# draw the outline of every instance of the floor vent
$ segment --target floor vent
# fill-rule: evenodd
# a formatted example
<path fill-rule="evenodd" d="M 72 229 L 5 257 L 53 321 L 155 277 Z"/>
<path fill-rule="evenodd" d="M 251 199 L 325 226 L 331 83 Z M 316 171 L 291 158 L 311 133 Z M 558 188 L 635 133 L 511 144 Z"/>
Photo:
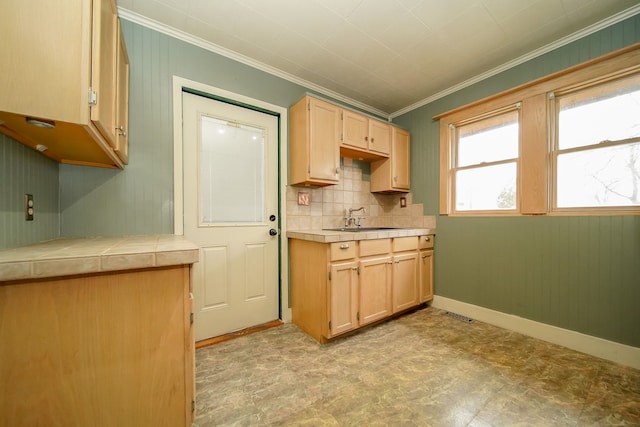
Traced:
<path fill-rule="evenodd" d="M 447 311 L 445 313 L 446 315 L 461 321 L 463 321 L 467 323 L 472 323 L 473 321 L 474 320 L 470 318 L 459 314 Z"/>

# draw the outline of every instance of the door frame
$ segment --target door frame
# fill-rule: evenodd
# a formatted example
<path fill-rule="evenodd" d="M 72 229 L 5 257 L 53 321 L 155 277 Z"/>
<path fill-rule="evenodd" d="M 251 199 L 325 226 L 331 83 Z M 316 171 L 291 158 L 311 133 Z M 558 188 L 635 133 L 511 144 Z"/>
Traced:
<path fill-rule="evenodd" d="M 172 92 L 173 102 L 174 180 L 174 235 L 184 235 L 183 217 L 184 207 L 183 180 L 183 124 L 182 117 L 183 111 L 182 94 L 183 90 L 211 95 L 212 99 L 221 98 L 230 100 L 237 105 L 244 106 L 258 110 L 266 110 L 279 115 L 279 144 L 278 201 L 280 233 L 278 237 L 279 241 L 279 311 L 282 322 L 291 323 L 292 315 L 289 296 L 288 257 L 288 242 L 286 236 L 286 188 L 288 173 L 288 108 L 282 107 L 202 83 L 187 79 L 174 75 Z"/>

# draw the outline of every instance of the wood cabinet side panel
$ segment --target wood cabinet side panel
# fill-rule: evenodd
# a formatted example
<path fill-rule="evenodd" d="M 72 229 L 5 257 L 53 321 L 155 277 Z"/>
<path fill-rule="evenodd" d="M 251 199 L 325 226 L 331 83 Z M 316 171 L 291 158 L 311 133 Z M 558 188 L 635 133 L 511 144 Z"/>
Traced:
<path fill-rule="evenodd" d="M 305 97 L 292 106 L 289 113 L 290 126 L 289 151 L 289 163 L 290 183 L 292 185 L 306 182 L 308 178 L 309 156 L 309 117 L 307 107 L 308 97 Z"/>
<path fill-rule="evenodd" d="M 190 401 L 185 400 L 193 380 L 186 368 L 190 362 L 187 351 L 185 294 L 188 265 L 151 270 L 62 278 L 0 285 L 0 394 L 0 425 L 22 426 L 71 424 L 78 425 L 174 425 L 185 425 L 190 416 Z"/>
<path fill-rule="evenodd" d="M 289 239 L 292 322 L 319 342 L 323 342 L 323 333 L 328 329 L 327 305 L 328 258 L 329 249 L 326 244 L 295 239 Z"/>

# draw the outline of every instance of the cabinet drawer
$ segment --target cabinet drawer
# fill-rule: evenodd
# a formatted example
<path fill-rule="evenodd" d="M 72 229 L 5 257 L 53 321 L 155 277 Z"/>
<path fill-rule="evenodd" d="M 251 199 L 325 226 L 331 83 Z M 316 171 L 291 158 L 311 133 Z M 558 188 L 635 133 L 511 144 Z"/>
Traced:
<path fill-rule="evenodd" d="M 335 261 L 344 260 L 355 258 L 356 252 L 356 241 L 347 241 L 345 242 L 341 242 L 331 243 L 330 248 L 330 253 L 331 261 Z"/>
<path fill-rule="evenodd" d="M 373 255 L 386 254 L 390 252 L 391 246 L 391 239 L 376 239 L 374 240 L 363 240 L 359 242 L 359 253 L 360 257 L 364 257 Z"/>
<path fill-rule="evenodd" d="M 425 236 L 419 236 L 419 249 L 424 249 L 433 248 L 434 246 L 434 235 L 427 235 Z"/>
<path fill-rule="evenodd" d="M 417 250 L 418 246 L 418 237 L 402 237 L 398 238 L 393 238 L 393 252 L 407 251 L 412 250 Z"/>

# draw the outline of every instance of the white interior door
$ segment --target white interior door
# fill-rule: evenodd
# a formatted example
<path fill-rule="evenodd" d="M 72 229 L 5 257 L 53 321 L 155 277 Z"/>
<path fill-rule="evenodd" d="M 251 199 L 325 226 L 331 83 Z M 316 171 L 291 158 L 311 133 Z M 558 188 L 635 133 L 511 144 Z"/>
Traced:
<path fill-rule="evenodd" d="M 183 158 L 184 236 L 200 246 L 200 261 L 194 265 L 194 285 L 195 337 L 197 341 L 278 319 L 278 211 L 278 120 L 275 116 L 188 93 L 183 92 Z"/>

